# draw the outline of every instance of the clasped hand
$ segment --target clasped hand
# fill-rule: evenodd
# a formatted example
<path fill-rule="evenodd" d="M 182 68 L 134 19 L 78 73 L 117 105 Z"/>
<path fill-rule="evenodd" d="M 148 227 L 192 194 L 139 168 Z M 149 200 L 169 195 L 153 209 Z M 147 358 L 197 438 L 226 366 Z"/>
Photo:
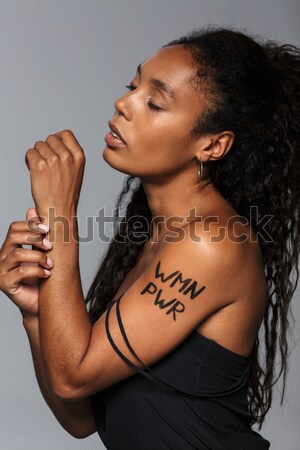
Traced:
<path fill-rule="evenodd" d="M 40 280 L 50 277 L 54 263 L 45 253 L 53 245 L 43 238 L 47 236 L 49 229 L 48 225 L 40 223 L 43 217 L 47 221 L 49 207 L 55 207 L 55 213 L 66 216 L 76 212 L 84 172 L 85 158 L 83 151 L 73 133 L 69 129 L 49 136 L 45 141 L 39 141 L 30 149 L 26 153 L 25 161 L 30 172 L 32 194 L 36 207 L 28 210 L 26 216 L 26 221 L 12 222 L 10 226 L 5 240 L 0 250 L 0 289 L 17 305 L 24 316 L 37 316 Z M 31 242 L 35 242 L 31 249 L 23 248 Z"/>
<path fill-rule="evenodd" d="M 31 191 L 39 217 L 47 217 L 49 208 L 55 208 L 55 213 L 60 214 L 68 214 L 76 211 L 83 177 L 85 162 L 85 158 L 83 150 L 71 130 L 65 130 L 48 136 L 46 140 L 36 142 L 33 148 L 31 148 L 26 152 L 25 161 L 30 172 L 31 186 Z"/>

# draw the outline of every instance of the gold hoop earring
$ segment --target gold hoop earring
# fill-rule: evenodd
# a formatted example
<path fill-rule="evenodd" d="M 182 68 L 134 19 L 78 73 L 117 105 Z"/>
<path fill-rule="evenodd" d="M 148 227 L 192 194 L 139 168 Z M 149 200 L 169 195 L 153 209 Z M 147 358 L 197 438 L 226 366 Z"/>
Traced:
<path fill-rule="evenodd" d="M 200 183 L 203 179 L 203 165 L 202 160 L 199 160 L 198 171 L 198 179 Z"/>

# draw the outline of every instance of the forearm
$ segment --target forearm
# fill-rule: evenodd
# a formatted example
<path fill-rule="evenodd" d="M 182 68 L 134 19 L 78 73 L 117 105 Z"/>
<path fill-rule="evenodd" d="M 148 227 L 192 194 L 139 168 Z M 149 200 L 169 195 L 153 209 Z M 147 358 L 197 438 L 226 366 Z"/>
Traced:
<path fill-rule="evenodd" d="M 39 327 L 38 318 L 29 318 L 23 317 L 23 324 L 29 340 L 34 366 L 36 376 L 42 394 L 47 404 L 63 428 L 76 438 L 83 438 L 95 432 L 96 430 L 92 408 L 90 399 L 79 400 L 70 402 L 59 399 L 50 389 L 49 381 L 42 361 L 39 336 Z"/>
<path fill-rule="evenodd" d="M 39 318 L 42 355 L 44 363 L 54 389 L 59 392 L 60 387 L 71 386 L 79 377 L 77 376 L 80 366 L 88 347 L 92 328 L 85 305 L 79 270 L 79 249 L 77 227 L 77 221 L 68 217 L 68 232 L 64 233 L 60 223 L 53 226 L 53 248 L 48 253 L 54 263 L 51 276 L 46 281 L 41 283 L 39 298 Z"/>

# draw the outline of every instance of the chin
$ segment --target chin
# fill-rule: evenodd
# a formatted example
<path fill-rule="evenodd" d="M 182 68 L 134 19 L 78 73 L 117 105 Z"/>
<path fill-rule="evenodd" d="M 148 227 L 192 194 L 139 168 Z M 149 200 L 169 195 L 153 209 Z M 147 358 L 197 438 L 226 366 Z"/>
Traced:
<path fill-rule="evenodd" d="M 109 164 L 113 161 L 114 157 L 113 155 L 115 152 L 116 151 L 107 146 L 106 145 L 102 152 L 102 158 Z"/>
<path fill-rule="evenodd" d="M 116 152 L 115 150 L 110 148 L 111 147 L 106 146 L 103 151 L 102 154 L 102 156 L 105 162 L 114 169 L 126 175 L 139 176 L 134 173 L 132 173 L 129 171 L 128 171 L 123 167 L 121 167 L 125 165 L 119 163 L 115 160 L 114 155 Z"/>
<path fill-rule="evenodd" d="M 117 170 L 116 164 L 114 160 L 113 151 L 112 149 L 106 146 L 103 150 L 102 155 L 103 160 L 109 165 L 113 168 L 116 168 Z"/>

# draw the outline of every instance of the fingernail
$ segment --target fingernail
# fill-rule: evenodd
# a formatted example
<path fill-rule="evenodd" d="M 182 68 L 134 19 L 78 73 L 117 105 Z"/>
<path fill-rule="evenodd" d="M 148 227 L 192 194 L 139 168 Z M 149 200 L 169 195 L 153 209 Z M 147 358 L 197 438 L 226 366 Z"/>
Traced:
<path fill-rule="evenodd" d="M 47 264 L 49 267 L 53 267 L 54 266 L 53 261 L 49 258 L 47 258 Z"/>
<path fill-rule="evenodd" d="M 49 276 L 50 274 L 51 276 L 51 271 L 50 270 L 44 269 L 45 274 Z"/>
<path fill-rule="evenodd" d="M 48 233 L 47 232 L 49 231 L 49 227 L 46 225 L 42 224 L 38 224 L 38 227 L 40 231 Z"/>
<path fill-rule="evenodd" d="M 53 246 L 51 242 L 46 239 L 43 239 L 43 245 L 49 249 L 52 249 Z"/>

